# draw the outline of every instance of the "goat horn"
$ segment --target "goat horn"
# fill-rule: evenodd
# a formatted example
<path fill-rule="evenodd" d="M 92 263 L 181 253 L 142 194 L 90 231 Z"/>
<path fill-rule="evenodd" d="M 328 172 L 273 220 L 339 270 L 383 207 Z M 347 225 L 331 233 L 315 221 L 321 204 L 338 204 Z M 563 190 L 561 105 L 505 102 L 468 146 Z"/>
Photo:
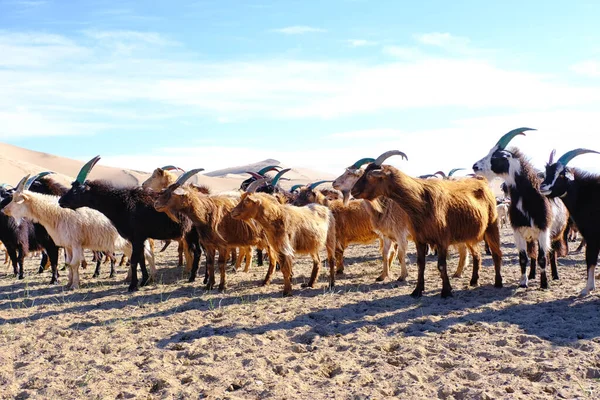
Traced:
<path fill-rule="evenodd" d="M 310 184 L 309 187 L 309 188 L 314 190 L 316 187 L 324 183 L 329 183 L 334 181 L 330 180 L 322 180 Z"/>
<path fill-rule="evenodd" d="M 588 153 L 593 153 L 600 154 L 600 152 L 599 152 L 592 150 L 581 148 L 580 148 L 573 150 L 569 151 L 561 156 L 557 161 L 557 163 L 562 165 L 565 166 L 576 156 Z"/>
<path fill-rule="evenodd" d="M 419 176 L 420 179 L 426 179 L 434 176 L 436 175 L 430 174 L 427 174 Z"/>
<path fill-rule="evenodd" d="M 21 179 L 21 180 L 18 184 L 16 188 L 16 192 L 21 192 L 24 190 L 24 186 L 27 180 L 29 179 L 30 175 L 29 173 L 28 175 L 27 175 Z"/>
<path fill-rule="evenodd" d="M 445 179 L 447 179 L 447 175 L 442 171 L 441 170 L 436 172 L 432 175 L 440 175 Z"/>
<path fill-rule="evenodd" d="M 275 176 L 271 181 L 271 185 L 274 186 L 275 186 L 281 177 L 282 175 L 291 170 L 291 168 L 287 168 L 278 172 Z"/>
<path fill-rule="evenodd" d="M 455 168 L 453 169 L 449 172 L 448 177 L 452 176 L 454 173 L 460 170 L 465 170 L 465 168 Z"/>
<path fill-rule="evenodd" d="M 373 163 L 378 166 L 382 166 L 380 165 L 388 158 L 394 155 L 399 155 L 406 160 L 408 160 L 406 155 L 402 152 L 397 150 L 393 150 L 385 152 L 378 157 Z"/>
<path fill-rule="evenodd" d="M 548 163 L 549 165 L 553 164 L 553 161 L 556 154 L 556 149 L 553 149 L 551 153 L 550 154 L 549 160 Z"/>
<path fill-rule="evenodd" d="M 37 179 L 41 178 L 50 174 L 54 174 L 54 172 L 50 171 L 44 171 L 29 178 L 26 182 L 24 186 L 24 190 L 28 190 L 30 187 Z"/>
<path fill-rule="evenodd" d="M 169 171 L 174 170 L 178 170 L 184 172 L 185 172 L 184 170 L 178 167 L 172 165 L 168 165 L 166 166 L 160 168 L 160 169 Z"/>
<path fill-rule="evenodd" d="M 264 184 L 267 183 L 267 179 L 266 178 L 262 178 L 253 182 L 247 187 L 246 192 L 248 193 L 252 193 L 256 192 L 257 189 Z"/>
<path fill-rule="evenodd" d="M 175 185 L 180 186 L 182 185 L 189 179 L 194 175 L 202 171 L 204 171 L 204 168 L 198 168 L 186 172 L 180 176 L 179 177 L 174 184 Z"/>
<path fill-rule="evenodd" d="M 375 161 L 375 159 L 371 158 L 362 158 L 356 162 L 351 166 L 347 169 L 360 169 L 364 164 L 371 163 Z"/>
<path fill-rule="evenodd" d="M 83 184 L 87 178 L 88 175 L 91 170 L 100 159 L 100 156 L 96 156 L 86 163 L 81 169 L 77 176 L 76 180 L 78 183 Z"/>
<path fill-rule="evenodd" d="M 245 173 L 247 173 L 251 175 L 253 175 L 251 176 L 258 180 L 259 179 L 263 179 L 264 177 L 263 175 L 258 173 L 249 171 L 245 171 Z"/>
<path fill-rule="evenodd" d="M 264 175 L 265 173 L 273 170 L 278 171 L 277 167 L 278 168 L 282 168 L 280 166 L 276 165 L 269 165 L 271 166 L 267 166 L 259 170 L 257 173 L 261 175 Z"/>
<path fill-rule="evenodd" d="M 290 192 L 293 192 L 299 188 L 306 185 L 301 184 L 296 184 L 291 187 Z"/>
<path fill-rule="evenodd" d="M 537 130 L 532 128 L 523 127 L 521 128 L 514 129 L 502 136 L 497 143 L 498 150 L 499 149 L 505 149 L 506 147 L 513 138 L 519 135 L 521 135 L 525 136 L 524 131 Z"/>

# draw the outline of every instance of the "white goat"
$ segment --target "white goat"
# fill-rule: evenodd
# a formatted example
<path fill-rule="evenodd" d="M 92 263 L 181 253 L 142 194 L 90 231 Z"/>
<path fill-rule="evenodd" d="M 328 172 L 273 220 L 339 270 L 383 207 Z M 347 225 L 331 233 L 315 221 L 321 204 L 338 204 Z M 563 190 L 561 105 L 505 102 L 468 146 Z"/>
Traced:
<path fill-rule="evenodd" d="M 131 258 L 132 247 L 131 243 L 120 236 L 110 220 L 103 214 L 95 210 L 86 207 L 75 210 L 60 207 L 58 203 L 58 197 L 28 191 L 25 182 L 29 176 L 27 176 L 19 184 L 13 195 L 13 200 L 2 210 L 5 214 L 14 217 L 18 224 L 23 218 L 27 218 L 44 226 L 56 244 L 65 248 L 66 261 L 69 266 L 69 274 L 68 289 L 77 289 L 79 285 L 79 266 L 84 257 L 83 249 L 103 251 L 122 251 Z M 154 256 L 147 241 L 144 251 L 153 275 L 155 271 Z"/>

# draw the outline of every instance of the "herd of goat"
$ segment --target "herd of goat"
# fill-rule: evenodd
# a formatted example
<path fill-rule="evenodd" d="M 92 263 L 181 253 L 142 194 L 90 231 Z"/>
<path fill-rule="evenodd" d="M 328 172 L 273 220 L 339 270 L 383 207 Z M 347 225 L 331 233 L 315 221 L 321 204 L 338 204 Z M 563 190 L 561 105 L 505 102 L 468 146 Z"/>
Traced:
<path fill-rule="evenodd" d="M 503 219 L 508 219 L 513 230 L 521 271 L 520 287 L 527 287 L 539 267 L 541 289 L 549 287 L 545 267 L 550 261 L 552 278 L 559 279 L 556 258 L 566 253 L 565 233 L 568 227 L 577 228 L 586 244 L 587 284 L 582 295 L 595 289 L 595 269 L 600 248 L 600 176 L 566 166 L 577 155 L 598 152 L 585 149 L 571 150 L 554 162 L 554 151 L 543 173 L 537 171 L 517 148 L 506 148 L 513 138 L 531 129 L 519 128 L 504 134 L 487 155 L 473 165 L 474 174 L 462 177 L 451 176 L 457 169 L 434 176 L 412 177 L 383 162 L 396 154 L 406 159 L 406 154 L 396 150 L 386 152 L 378 157 L 358 160 L 332 183 L 334 190 L 317 190 L 322 181 L 285 190 L 279 184 L 280 177 L 290 170 L 272 166 L 251 173 L 238 191 L 214 194 L 206 187 L 186 183 L 200 168 L 175 175 L 173 166 L 158 168 L 140 187 L 118 188 L 106 182 L 86 178 L 100 157 L 95 157 L 84 165 L 69 189 L 47 177 L 50 172 L 24 177 L 16 187 L 0 186 L 0 236 L 18 279 L 23 279 L 23 258 L 28 252 L 43 251 L 41 273 L 47 261 L 52 269 L 51 285 L 58 282 L 59 248 L 63 248 L 68 269 L 68 288 L 79 288 L 79 268 L 84 259 L 84 249 L 94 250 L 97 276 L 103 256 L 110 257 L 113 276 L 116 252 L 122 252 L 129 260 L 129 292 L 150 282 L 155 273 L 154 239 L 179 242 L 179 261 L 190 273 L 190 282 L 195 280 L 203 251 L 206 259 L 205 283 L 210 290 L 215 284 L 215 262 L 220 272 L 219 291 L 226 288 L 226 265 L 230 257 L 235 258 L 237 270 L 245 260 L 247 272 L 255 249 L 262 266 L 264 250 L 269 264 L 263 284 L 268 284 L 277 266 L 283 275 L 284 295 L 292 294 L 293 259 L 296 255 L 309 254 L 314 262 L 311 275 L 305 286 L 314 287 L 322 264 L 321 251 L 326 251 L 330 287 L 334 287 L 336 275 L 344 271 L 344 251 L 350 244 L 380 241 L 383 264 L 379 282 L 389 277 L 391 264 L 396 257 L 402 267 L 398 281 L 407 279 L 406 256 L 408 239 L 416 244 L 418 277 L 412 296 L 420 297 L 424 290 L 424 272 L 428 251 L 436 250 L 442 285 L 442 297 L 452 296 L 452 291 L 446 265 L 449 247 L 454 246 L 459 252 L 459 263 L 455 276 L 461 275 L 470 253 L 473 266 L 470 284 L 477 286 L 481 261 L 480 244 L 483 240 L 493 260 L 495 272 L 494 287 L 502 287 L 500 229 Z M 495 177 L 502 178 L 509 202 L 499 204 L 487 183 Z M 265 175 L 274 169 L 278 173 L 272 178 Z M 138 265 L 142 275 L 138 280 Z"/>

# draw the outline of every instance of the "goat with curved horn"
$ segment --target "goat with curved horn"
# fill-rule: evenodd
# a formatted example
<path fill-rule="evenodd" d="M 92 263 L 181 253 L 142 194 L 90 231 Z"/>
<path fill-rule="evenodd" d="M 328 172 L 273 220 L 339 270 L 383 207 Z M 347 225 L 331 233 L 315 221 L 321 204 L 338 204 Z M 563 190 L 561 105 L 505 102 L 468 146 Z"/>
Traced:
<path fill-rule="evenodd" d="M 169 165 L 161 167 L 162 170 L 170 171 L 177 170 L 184 172 L 185 172 L 184 170 L 178 167 L 172 165 Z"/>
<path fill-rule="evenodd" d="M 455 173 L 458 171 L 463 170 L 465 170 L 465 168 L 453 168 L 453 169 L 449 171 L 448 177 L 450 177 Z"/>
<path fill-rule="evenodd" d="M 363 165 L 377 161 L 373 158 L 362 158 L 353 164 L 349 169 L 360 169 Z"/>
<path fill-rule="evenodd" d="M 249 193 L 255 193 L 258 188 L 267 183 L 267 179 L 266 178 L 262 178 L 253 182 L 247 187 L 246 192 Z"/>
<path fill-rule="evenodd" d="M 40 173 L 39 173 L 29 178 L 26 182 L 24 186 L 24 190 L 29 190 L 29 189 L 31 186 L 36 180 L 48 175 L 53 174 L 55 173 L 51 171 L 45 171 Z"/>
<path fill-rule="evenodd" d="M 561 156 L 557 161 L 557 163 L 562 164 L 560 165 L 566 166 L 571 160 L 577 156 L 584 154 L 591 153 L 600 154 L 600 152 L 599 152 L 592 150 L 581 148 L 580 148 L 573 150 L 569 151 Z"/>
<path fill-rule="evenodd" d="M 20 181 L 16 187 L 16 192 L 22 192 L 26 183 L 30 176 L 30 174 L 28 174 L 20 180 Z"/>
<path fill-rule="evenodd" d="M 87 178 L 87 177 L 91 170 L 96 164 L 100 159 L 101 158 L 98 154 L 98 156 L 94 157 L 83 166 L 77 176 L 76 181 L 81 184 L 83 184 Z"/>
<path fill-rule="evenodd" d="M 442 176 L 443 179 L 447 179 L 448 177 L 444 172 L 440 170 L 440 171 L 435 172 L 433 175 L 438 175 Z"/>
<path fill-rule="evenodd" d="M 378 166 L 382 166 L 380 165 L 388 158 L 394 155 L 400 155 L 403 159 L 408 160 L 406 154 L 398 150 L 390 150 L 392 151 L 387 151 L 380 155 L 373 163 Z"/>
<path fill-rule="evenodd" d="M 556 149 L 553 149 L 550 154 L 548 163 L 549 165 L 553 164 L 553 161 L 556 155 Z"/>
<path fill-rule="evenodd" d="M 286 168 L 286 169 L 279 171 L 271 181 L 271 185 L 274 186 L 276 186 L 279 180 L 283 175 L 284 174 L 291 170 L 291 168 Z"/>
<path fill-rule="evenodd" d="M 295 185 L 294 185 L 290 188 L 290 192 L 293 192 L 301 187 L 306 186 L 303 184 L 297 184 Z"/>
<path fill-rule="evenodd" d="M 260 175 L 264 175 L 266 172 L 273 171 L 279 171 L 278 168 L 280 169 L 281 167 L 277 165 L 270 165 L 263 168 L 256 172 Z"/>
<path fill-rule="evenodd" d="M 194 175 L 202 171 L 204 171 L 204 168 L 197 168 L 186 172 L 180 176 L 174 184 L 175 185 L 181 186 L 182 185 Z"/>
<path fill-rule="evenodd" d="M 523 127 L 521 128 L 514 129 L 505 134 L 501 137 L 497 143 L 498 149 L 505 149 L 506 147 L 515 136 L 521 135 L 525 136 L 524 132 L 527 131 L 532 131 L 537 130 L 532 128 Z"/>
<path fill-rule="evenodd" d="M 258 179 L 262 179 L 265 177 L 262 174 L 250 171 L 245 171 L 245 173 L 249 174 L 254 178 L 258 180 Z"/>
<path fill-rule="evenodd" d="M 319 181 L 312 183 L 308 185 L 310 189 L 314 189 L 313 190 L 318 186 L 324 183 L 329 183 L 334 182 L 331 180 L 323 180 Z"/>

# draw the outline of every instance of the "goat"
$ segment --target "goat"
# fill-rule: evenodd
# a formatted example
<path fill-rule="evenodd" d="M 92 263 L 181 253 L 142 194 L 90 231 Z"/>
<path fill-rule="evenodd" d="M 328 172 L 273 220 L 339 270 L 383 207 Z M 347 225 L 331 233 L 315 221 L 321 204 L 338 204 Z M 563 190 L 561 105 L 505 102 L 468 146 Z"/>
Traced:
<path fill-rule="evenodd" d="M 332 181 L 319 181 L 303 187 L 299 192 L 298 196 L 292 204 L 296 206 L 305 206 L 312 203 L 324 205 L 331 210 L 335 220 L 336 242 L 336 273 L 342 273 L 344 270 L 344 252 L 348 245 L 356 243 L 368 244 L 378 239 L 383 239 L 374 229 L 370 215 L 365 207 L 363 207 L 363 200 L 349 202 L 349 204 L 344 204 L 342 200 L 329 201 L 321 192 L 315 189 L 319 184 Z M 392 247 L 391 240 L 385 236 L 382 248 L 384 263 L 386 263 L 389 251 Z"/>
<path fill-rule="evenodd" d="M 279 171 L 280 167 L 276 165 L 270 165 L 263 168 L 256 172 L 246 171 L 249 175 L 250 173 L 251 177 L 243 181 L 240 186 L 240 190 L 245 191 L 250 184 L 255 181 L 260 179 L 267 178 L 265 174 L 270 171 Z"/>
<path fill-rule="evenodd" d="M 390 199 L 385 197 L 380 197 L 370 201 L 365 200 L 362 204 L 369 214 L 375 230 L 383 236 L 392 240 L 397 246 L 397 257 L 401 267 L 401 273 L 398 279 L 400 281 L 404 281 L 408 275 L 406 264 L 406 260 L 407 240 L 413 240 L 408 231 L 408 225 L 407 216 L 403 209 Z M 352 188 L 365 171 L 361 167 L 376 160 L 372 158 L 363 158 L 347 168 L 343 174 L 334 180 L 333 187 L 341 191 L 346 204 L 348 204 L 350 199 L 350 192 Z M 389 243 L 384 242 L 383 256 L 384 262 L 382 274 L 377 278 L 377 282 L 383 280 L 389 275 L 389 271 L 394 257 L 392 253 L 395 251 L 395 246 L 391 248 Z M 468 260 L 467 247 L 463 244 L 458 244 L 459 262 L 454 277 L 461 277 L 465 265 Z"/>
<path fill-rule="evenodd" d="M 600 210 L 598 206 L 600 202 L 600 175 L 588 173 L 578 169 L 567 168 L 568 163 L 577 156 L 588 153 L 600 154 L 596 151 L 581 148 L 569 151 L 561 156 L 554 164 L 551 160 L 546 167 L 545 178 L 540 187 L 540 192 L 551 199 L 560 199 L 568 210 L 586 244 L 585 256 L 587 268 L 587 283 L 580 295 L 586 295 L 595 289 L 595 270 L 600 250 Z"/>
<path fill-rule="evenodd" d="M 158 192 L 166 188 L 172 184 L 177 180 L 178 176 L 171 171 L 177 170 L 183 173 L 186 172 L 182 169 L 172 165 L 168 165 L 163 167 L 155 169 L 150 177 L 143 182 L 141 186 Z M 185 253 L 186 265 L 185 270 L 189 272 L 192 270 L 193 256 L 187 247 L 186 241 L 182 238 L 176 240 L 178 243 L 178 266 L 183 266 L 183 257 Z M 201 185 L 194 185 L 195 189 L 202 193 L 210 194 L 210 190 L 208 187 Z M 169 240 L 160 252 L 164 251 L 170 242 Z"/>
<path fill-rule="evenodd" d="M 108 218 L 97 211 L 87 208 L 83 208 L 75 211 L 58 206 L 58 197 L 27 191 L 29 175 L 22 179 L 14 193 L 12 200 L 3 210 L 6 215 L 13 216 L 17 222 L 27 218 L 44 226 L 56 244 L 65 247 L 67 262 L 69 266 L 69 281 L 66 288 L 75 289 L 79 288 L 79 266 L 83 258 L 83 248 L 94 250 L 122 250 L 127 253 L 131 254 L 131 244 L 121 237 Z"/>
<path fill-rule="evenodd" d="M 411 295 L 419 298 L 424 290 L 424 274 L 427 243 L 437 246 L 438 252 L 438 267 L 443 283 L 441 297 L 452 296 L 452 290 L 447 273 L 446 262 L 448 246 L 452 244 L 465 243 L 473 255 L 473 275 L 470 284 L 477 284 L 480 261 L 479 242 L 485 238 L 492 250 L 495 269 L 495 287 L 502 287 L 500 238 L 494 197 L 485 179 L 437 180 L 425 180 L 411 177 L 391 166 L 381 164 L 391 155 L 400 155 L 406 158 L 405 153 L 395 150 L 384 153 L 368 166 L 352 188 L 351 193 L 354 197 L 372 200 L 380 196 L 389 197 L 399 205 L 407 215 L 408 229 L 415 242 L 417 248 L 418 280 L 417 285 Z"/>
<path fill-rule="evenodd" d="M 24 257 L 29 251 L 40 250 L 44 249 L 44 256 L 40 263 L 39 273 L 43 272 L 47 262 L 49 259 L 51 265 L 52 273 L 50 284 L 54 284 L 58 283 L 58 248 L 44 227 L 39 224 L 26 219 L 21 222 L 21 224 L 16 224 L 13 218 L 2 215 L 0 218 L 0 230 L 11 239 L 7 239 L 10 243 L 7 253 L 10 257 L 13 264 L 14 271 L 20 280 L 24 278 L 23 263 Z M 65 188 L 58 184 L 47 179 L 43 179 L 43 183 L 40 179 L 51 172 L 43 172 L 32 177 L 28 183 L 32 186 L 31 190 L 36 192 L 52 194 L 60 193 Z M 0 191 L 0 199 L 1 197 L 0 210 L 11 201 L 14 189 L 7 190 L 3 187 Z"/>
<path fill-rule="evenodd" d="M 194 255 L 192 270 L 197 270 L 200 254 L 198 235 L 191 222 L 187 217 L 181 215 L 177 223 L 164 213 L 156 211 L 153 204 L 159 194 L 148 189 L 139 187 L 127 188 L 116 188 L 103 181 L 88 181 L 87 176 L 100 157 L 96 156 L 83 166 L 68 192 L 59 199 L 59 205 L 64 208 L 77 209 L 83 207 L 89 207 L 102 213 L 110 220 L 120 235 L 131 242 L 132 250 L 130 261 L 131 282 L 128 289 L 130 292 L 138 290 L 138 283 L 143 286 L 149 282 L 150 277 L 145 266 L 144 249 L 144 244 L 148 238 L 165 240 L 185 237 L 188 246 Z M 138 281 L 137 272 L 138 264 L 142 272 L 142 281 Z M 195 275 L 190 277 L 190 281 L 195 280 Z"/>
<path fill-rule="evenodd" d="M 177 181 L 161 192 L 155 201 L 154 205 L 157 211 L 164 212 L 174 221 L 178 221 L 178 215 L 186 215 L 192 222 L 199 234 L 200 241 L 206 252 L 208 277 L 207 289 L 212 289 L 215 283 L 214 263 L 216 251 L 220 252 L 218 261 L 220 272 L 219 292 L 225 290 L 226 284 L 225 264 L 232 248 L 238 247 L 245 248 L 252 246 L 267 246 L 266 238 L 261 230 L 255 223 L 235 220 L 231 217 L 230 213 L 239 200 L 229 196 L 203 196 L 182 185 L 195 173 L 200 170 L 191 170 L 180 176 Z"/>
<path fill-rule="evenodd" d="M 508 220 L 508 214 L 509 208 L 507 204 L 503 203 L 496 205 L 498 216 L 498 221 L 500 225 L 500 229 L 501 228 L 507 224 Z"/>
<path fill-rule="evenodd" d="M 274 261 L 279 263 L 284 279 L 284 297 L 292 294 L 291 278 L 293 258 L 295 254 L 310 254 L 313 260 L 313 269 L 308 283 L 302 286 L 313 287 L 318 278 L 321 262 L 319 250 L 323 248 L 327 249 L 327 260 L 330 271 L 329 287 L 333 287 L 335 283 L 335 246 L 336 242 L 335 221 L 333 214 L 327 207 L 315 204 L 299 207 L 281 203 L 270 194 L 255 192 L 265 181 L 258 180 L 252 183 L 242 195 L 240 202 L 231 212 L 233 219 L 254 220 L 260 225 L 266 234 L 269 245 L 274 253 Z"/>
<path fill-rule="evenodd" d="M 521 268 L 521 274 L 520 287 L 528 287 L 528 280 L 535 277 L 535 259 L 532 255 L 532 263 L 530 275 L 526 274 L 528 259 L 528 246 L 531 251 L 538 244 L 537 258 L 540 268 L 540 287 L 544 289 L 548 288 L 548 282 L 546 274 L 546 256 L 550 256 L 552 275 L 553 279 L 559 279 L 556 261 L 556 252 L 562 252 L 562 236 L 568 220 L 568 213 L 564 205 L 559 200 L 548 200 L 539 190 L 540 183 L 537 172 L 523 154 L 517 148 L 505 149 L 511 140 L 515 137 L 533 129 L 529 128 L 517 128 L 503 135 L 487 156 L 475 163 L 472 168 L 476 174 L 485 176 L 490 180 L 497 176 L 504 179 L 511 199 L 509 209 L 509 215 L 512 227 L 514 231 L 515 244 L 519 252 L 519 261 Z"/>

